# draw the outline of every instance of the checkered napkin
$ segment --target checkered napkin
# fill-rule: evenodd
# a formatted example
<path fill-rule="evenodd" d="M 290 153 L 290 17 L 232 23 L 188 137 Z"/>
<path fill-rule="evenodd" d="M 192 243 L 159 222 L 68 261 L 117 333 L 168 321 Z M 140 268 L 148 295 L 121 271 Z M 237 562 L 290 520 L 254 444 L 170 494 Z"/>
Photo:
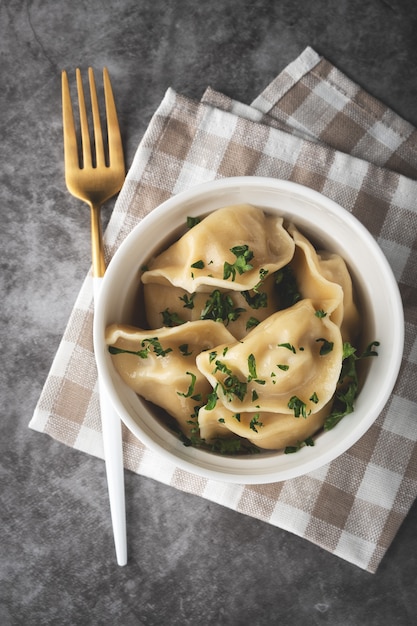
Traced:
<path fill-rule="evenodd" d="M 263 485 L 228 484 L 200 478 L 162 460 L 124 429 L 124 458 L 126 468 L 285 529 L 308 540 L 370 572 L 375 572 L 417 494 L 417 236 L 417 130 L 360 88 L 309 47 L 281 73 L 249 107 L 209 89 L 199 103 L 168 90 L 140 144 L 105 235 L 107 262 L 140 219 L 167 198 L 199 183 L 223 177 L 257 175 L 291 180 L 318 190 L 354 214 L 373 233 L 392 266 L 402 294 L 406 319 L 405 351 L 402 367 L 394 392 L 381 415 L 367 433 L 341 457 L 311 474 L 283 482 Z M 92 280 L 89 274 L 82 287 L 29 427 L 83 451 L 103 458 L 95 364 L 92 345 Z"/>

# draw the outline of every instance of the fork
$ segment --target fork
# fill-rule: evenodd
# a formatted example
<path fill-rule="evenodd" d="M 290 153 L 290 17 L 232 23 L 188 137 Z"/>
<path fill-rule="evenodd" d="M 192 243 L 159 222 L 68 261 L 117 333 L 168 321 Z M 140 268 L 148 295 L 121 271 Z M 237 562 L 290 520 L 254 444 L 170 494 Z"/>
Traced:
<path fill-rule="evenodd" d="M 88 69 L 92 115 L 93 135 L 93 145 L 90 139 L 89 126 L 81 74 L 77 67 L 76 72 L 81 138 L 81 151 L 79 151 L 67 73 L 62 70 L 62 97 L 65 173 L 66 185 L 71 194 L 89 205 L 91 216 L 91 244 L 95 306 L 99 297 L 101 282 L 106 269 L 104 256 L 100 215 L 101 206 L 121 189 L 125 176 L 125 170 L 122 145 L 115 104 L 108 71 L 104 67 L 103 74 L 104 94 L 107 124 L 108 155 L 105 151 L 95 79 L 92 68 Z M 127 564 L 127 548 L 123 456 L 121 421 L 111 405 L 99 378 L 99 391 L 104 451 L 111 515 L 117 562 L 121 566 Z"/>

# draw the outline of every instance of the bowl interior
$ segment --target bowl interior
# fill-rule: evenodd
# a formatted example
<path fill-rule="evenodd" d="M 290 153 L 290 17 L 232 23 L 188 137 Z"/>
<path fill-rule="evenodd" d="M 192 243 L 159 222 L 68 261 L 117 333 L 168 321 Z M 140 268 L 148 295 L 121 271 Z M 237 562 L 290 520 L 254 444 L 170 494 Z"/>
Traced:
<path fill-rule="evenodd" d="M 362 436 L 375 420 L 388 400 L 398 374 L 403 350 L 403 313 L 398 287 L 387 260 L 372 236 L 351 214 L 319 193 L 294 183 L 274 179 L 245 177 L 220 180 L 201 185 L 175 196 L 153 211 L 133 230 L 120 247 L 109 266 L 104 279 L 94 322 L 94 342 L 98 368 L 111 400 L 126 426 L 146 445 L 184 469 L 209 478 L 237 483 L 267 483 L 295 477 L 319 468 L 344 452 Z M 248 203 L 278 214 L 291 221 L 319 247 L 339 254 L 344 258 L 351 273 L 363 319 L 363 345 L 375 340 L 380 341 L 379 356 L 369 360 L 363 374 L 362 389 L 356 401 L 354 413 L 346 417 L 333 430 L 316 436 L 314 447 L 303 448 L 295 454 L 287 455 L 282 452 L 264 452 L 259 455 L 234 457 L 219 455 L 186 446 L 157 419 L 151 406 L 126 386 L 114 369 L 104 341 L 105 328 L 112 323 L 141 323 L 137 304 L 140 269 L 150 257 L 166 247 L 184 227 L 187 215 L 202 216 L 217 208 L 238 203 Z"/>

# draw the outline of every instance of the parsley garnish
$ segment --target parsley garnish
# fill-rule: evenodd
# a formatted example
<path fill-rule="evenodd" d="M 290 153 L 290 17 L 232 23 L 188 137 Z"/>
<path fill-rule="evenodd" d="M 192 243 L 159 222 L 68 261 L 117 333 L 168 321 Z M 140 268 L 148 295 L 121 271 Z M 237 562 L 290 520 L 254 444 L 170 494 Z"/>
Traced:
<path fill-rule="evenodd" d="M 287 349 L 291 351 L 295 354 L 296 352 L 295 348 L 292 344 L 288 343 L 281 343 L 283 344 L 278 344 L 278 347 L 282 347 Z"/>
<path fill-rule="evenodd" d="M 294 412 L 294 416 L 297 418 L 301 416 L 305 418 L 307 417 L 306 408 L 306 403 L 301 400 L 296 396 L 295 395 L 290 398 L 290 399 L 288 403 L 288 408 L 292 409 Z"/>
<path fill-rule="evenodd" d="M 184 302 L 183 308 L 192 309 L 194 308 L 194 300 L 196 293 L 194 293 L 189 296 L 185 293 L 184 295 L 179 297 L 180 300 Z"/>
<path fill-rule="evenodd" d="M 327 313 L 323 310 L 318 310 L 315 312 L 315 316 L 321 319 L 327 316 Z"/>
<path fill-rule="evenodd" d="M 246 290 L 241 292 L 242 296 L 243 296 L 250 307 L 254 309 L 264 308 L 267 307 L 267 293 L 263 292 L 262 293 L 256 292 L 252 296 L 250 291 Z"/>
<path fill-rule="evenodd" d="M 114 354 L 126 353 L 135 355 L 141 358 L 147 358 L 149 352 L 152 346 L 155 355 L 163 357 L 170 352 L 172 352 L 172 348 L 163 349 L 157 337 L 153 338 L 145 339 L 141 342 L 141 346 L 145 349 L 137 351 L 134 351 L 118 348 L 114 346 L 109 346 L 109 353 Z"/>
<path fill-rule="evenodd" d="M 249 424 L 250 429 L 257 433 L 258 431 L 256 427 L 262 427 L 263 425 L 259 420 L 259 413 L 258 413 L 254 415 Z"/>
<path fill-rule="evenodd" d="M 186 344 L 179 345 L 179 349 L 181 353 L 185 356 L 189 356 L 193 353 L 188 350 L 188 344 L 184 343 Z"/>
<path fill-rule="evenodd" d="M 343 357 L 341 373 L 338 382 L 339 386 L 336 392 L 332 411 L 325 421 L 324 426 L 325 431 L 330 430 L 336 426 L 342 418 L 354 411 L 354 401 L 357 397 L 359 384 L 356 366 L 357 361 L 369 357 L 378 356 L 378 352 L 372 349 L 380 345 L 378 341 L 372 341 L 360 356 L 356 356 L 356 349 L 347 342 L 343 344 Z"/>
<path fill-rule="evenodd" d="M 169 308 L 168 308 L 161 312 L 161 313 L 163 320 L 163 325 L 169 327 L 173 327 L 184 324 L 185 320 L 181 319 L 179 315 L 175 312 L 170 313 Z"/>
<path fill-rule="evenodd" d="M 314 441 L 312 437 L 308 437 L 307 439 L 303 441 L 299 441 L 295 446 L 288 446 L 284 449 L 284 453 L 287 454 L 295 453 L 303 447 L 306 446 L 313 446 L 315 445 Z"/>
<path fill-rule="evenodd" d="M 321 347 L 320 350 L 319 354 L 323 356 L 328 354 L 333 350 L 334 344 L 333 342 L 330 342 L 324 338 L 320 338 L 316 339 L 316 342 L 323 342 Z"/>
<path fill-rule="evenodd" d="M 236 271 L 240 274 L 250 271 L 253 267 L 249 262 L 253 257 L 253 253 L 247 245 L 241 245 L 231 248 L 230 251 L 236 256 L 236 261 L 232 264 L 224 261 L 223 275 L 223 279 L 226 280 L 231 277 L 234 282 L 236 275 Z"/>
<path fill-rule="evenodd" d="M 190 265 L 193 268 L 198 269 L 202 269 L 206 266 L 205 265 L 203 260 L 199 260 Z"/>
<path fill-rule="evenodd" d="M 195 217 L 187 216 L 186 222 L 187 226 L 187 228 L 191 229 L 192 228 L 199 223 L 200 223 L 200 219 L 199 217 Z"/>
<path fill-rule="evenodd" d="M 260 322 L 254 317 L 252 316 L 247 320 L 246 325 L 246 330 L 249 330 L 257 326 Z"/>
<path fill-rule="evenodd" d="M 177 393 L 177 394 L 186 398 L 190 397 L 194 400 L 199 402 L 202 398 L 200 394 L 193 395 L 196 381 L 196 375 L 191 372 L 186 371 L 188 372 L 185 373 L 190 376 L 191 376 L 191 382 L 188 389 L 186 393 L 178 392 Z"/>
<path fill-rule="evenodd" d="M 245 309 L 238 307 L 235 308 L 232 298 L 227 294 L 223 293 L 216 289 L 211 294 L 206 302 L 205 306 L 200 315 L 200 319 L 210 319 L 216 321 L 223 321 L 227 327 L 229 322 L 235 321 Z"/>
<path fill-rule="evenodd" d="M 254 291 L 259 294 L 259 290 L 265 280 L 265 279 L 269 272 L 269 270 L 264 270 L 266 269 L 262 268 L 259 271 L 259 282 L 253 287 L 253 291 Z"/>
<path fill-rule="evenodd" d="M 277 367 L 283 371 L 288 371 L 289 367 L 289 365 L 285 364 L 277 364 Z"/>

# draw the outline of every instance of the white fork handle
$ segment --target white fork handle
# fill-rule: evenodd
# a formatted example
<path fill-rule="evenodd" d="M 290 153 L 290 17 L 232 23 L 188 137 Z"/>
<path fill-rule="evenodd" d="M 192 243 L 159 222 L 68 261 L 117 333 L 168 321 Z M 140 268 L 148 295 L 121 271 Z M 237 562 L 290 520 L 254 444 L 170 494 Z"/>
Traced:
<path fill-rule="evenodd" d="M 117 564 L 123 566 L 127 564 L 127 547 L 126 524 L 123 452 L 121 421 L 109 400 L 107 393 L 99 379 L 99 389 L 101 416 L 105 462 L 109 497 Z M 94 278 L 94 297 L 96 304 L 98 301 L 102 278 Z"/>

